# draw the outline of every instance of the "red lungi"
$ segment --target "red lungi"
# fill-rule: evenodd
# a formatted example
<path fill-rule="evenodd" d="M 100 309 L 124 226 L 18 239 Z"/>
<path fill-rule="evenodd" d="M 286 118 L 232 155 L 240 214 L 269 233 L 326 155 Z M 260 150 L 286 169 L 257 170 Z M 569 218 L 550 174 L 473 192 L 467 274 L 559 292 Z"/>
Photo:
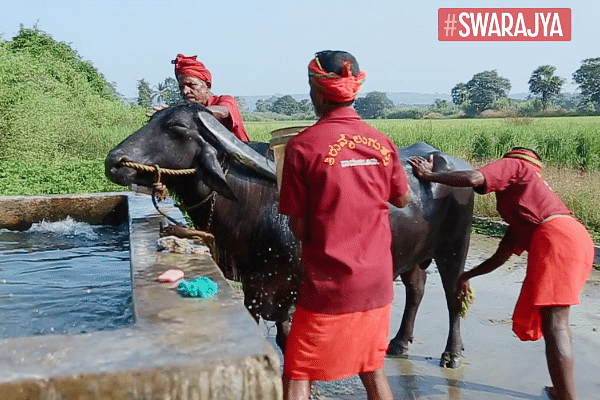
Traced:
<path fill-rule="evenodd" d="M 594 248 L 593 241 L 585 227 L 575 219 L 565 216 L 561 216 L 552 219 L 542 224 L 535 230 L 529 249 L 526 276 L 513 315 L 513 330 L 521 340 L 538 340 L 543 336 L 541 324 L 541 314 L 539 308 L 543 306 L 564 306 L 580 304 L 579 295 L 584 286 L 593 264 L 594 254 Z"/>
<path fill-rule="evenodd" d="M 388 346 L 388 337 L 390 321 L 391 304 L 381 308 L 360 312 L 341 314 L 329 314 L 315 313 L 298 307 L 293 316 L 292 327 L 286 345 L 284 361 L 284 374 L 288 379 L 297 380 L 326 381 L 343 379 L 360 373 L 376 371 L 383 366 Z"/>

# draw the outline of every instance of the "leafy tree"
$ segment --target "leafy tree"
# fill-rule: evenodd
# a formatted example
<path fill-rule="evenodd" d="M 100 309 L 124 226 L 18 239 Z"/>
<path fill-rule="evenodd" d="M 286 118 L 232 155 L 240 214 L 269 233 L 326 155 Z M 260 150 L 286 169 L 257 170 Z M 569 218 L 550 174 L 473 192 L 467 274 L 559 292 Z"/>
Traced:
<path fill-rule="evenodd" d="M 300 112 L 311 114 L 309 113 L 314 113 L 314 107 L 311 100 L 307 99 L 304 99 L 299 102 L 299 106 Z"/>
<path fill-rule="evenodd" d="M 112 98 L 117 99 L 124 100 L 124 96 L 120 94 L 117 90 L 117 86 L 116 82 L 107 82 L 107 89 L 109 93 Z"/>
<path fill-rule="evenodd" d="M 517 107 L 518 101 L 515 100 L 508 97 L 498 97 L 492 104 L 488 109 L 499 110 L 507 112 L 513 112 L 515 111 Z"/>
<path fill-rule="evenodd" d="M 467 85 L 464 83 L 459 83 L 451 90 L 451 94 L 452 100 L 455 105 L 460 106 L 468 100 L 468 96 Z"/>
<path fill-rule="evenodd" d="M 543 107 L 541 98 L 531 98 L 530 96 L 527 100 L 516 103 L 515 110 L 518 115 L 531 115 L 538 112 L 542 110 Z"/>
<path fill-rule="evenodd" d="M 582 94 L 585 97 L 595 104 L 600 111 L 600 57 L 598 58 L 591 58 L 583 60 L 580 68 L 573 73 L 573 79 L 578 84 Z"/>
<path fill-rule="evenodd" d="M 576 110 L 578 114 L 583 115 L 592 115 L 594 114 L 596 110 L 595 109 L 594 104 L 590 99 L 586 97 L 582 97 L 577 105 Z"/>
<path fill-rule="evenodd" d="M 159 83 L 156 88 L 152 93 L 153 99 L 157 99 L 155 100 L 160 104 L 166 104 L 165 100 L 166 94 L 166 85 L 163 83 Z"/>
<path fill-rule="evenodd" d="M 87 157 L 96 160 L 112 148 L 117 137 L 122 137 L 136 130 L 147 121 L 145 110 L 126 104 L 116 94 L 112 85 L 88 62 L 82 61 L 74 50 L 67 44 L 53 40 L 50 36 L 37 29 L 26 29 L 22 28 L 13 40 L 0 42 L 0 161 L 26 163 L 62 162 L 69 159 L 81 160 Z"/>
<path fill-rule="evenodd" d="M 427 108 L 421 107 L 413 107 L 401 108 L 399 107 L 394 110 L 386 115 L 386 119 L 419 119 L 423 118 L 428 111 Z"/>
<path fill-rule="evenodd" d="M 557 106 L 566 110 L 575 110 L 583 97 L 580 93 L 559 93 L 554 100 L 554 102 Z"/>
<path fill-rule="evenodd" d="M 299 112 L 299 106 L 297 101 L 290 95 L 286 95 L 276 99 L 271 106 L 270 111 L 281 114 L 290 115 Z"/>
<path fill-rule="evenodd" d="M 389 99 L 385 93 L 375 91 L 367 93 L 365 97 L 356 98 L 354 107 L 360 116 L 365 119 L 383 118 L 388 111 L 394 108 L 393 102 Z"/>
<path fill-rule="evenodd" d="M 157 102 L 165 104 L 171 106 L 179 103 L 183 101 L 179 88 L 177 80 L 171 77 L 167 77 L 163 82 L 158 84 L 156 90 L 152 93 L 154 98 L 156 98 Z"/>
<path fill-rule="evenodd" d="M 72 68 L 73 72 L 83 77 L 92 88 L 102 97 L 108 99 L 113 99 L 121 97 L 116 91 L 114 86 L 107 82 L 105 78 L 93 65 L 90 61 L 83 61 L 80 55 L 65 42 L 57 42 L 48 34 L 39 29 L 35 24 L 32 29 L 27 29 L 21 24 L 18 34 L 10 41 L 2 42 L 6 50 L 14 54 L 27 54 L 42 59 L 46 58 L 60 60 L 64 64 Z M 60 75 L 55 71 L 53 78 L 63 83 L 72 84 L 72 76 L 64 75 Z"/>
<path fill-rule="evenodd" d="M 498 75 L 496 70 L 489 70 L 475 74 L 471 80 L 466 85 L 468 99 L 472 108 L 468 114 L 474 111 L 479 113 L 486 109 L 489 109 L 497 99 L 504 97 L 508 97 L 508 92 L 510 91 L 511 85 L 509 80 Z"/>
<path fill-rule="evenodd" d="M 273 103 L 277 100 L 277 97 L 273 96 L 269 97 L 271 98 L 265 99 L 260 99 L 256 101 L 256 111 L 259 112 L 266 112 L 271 111 Z"/>
<path fill-rule="evenodd" d="M 541 95 L 542 107 L 546 111 L 548 104 L 552 98 L 559 94 L 566 79 L 554 75 L 556 67 L 549 65 L 543 65 L 534 70 L 529 81 L 529 91 L 535 95 Z"/>
<path fill-rule="evenodd" d="M 448 104 L 446 100 L 441 100 L 443 99 L 436 98 L 434 101 L 433 108 L 436 109 L 440 110 L 445 109 L 448 107 Z"/>
<path fill-rule="evenodd" d="M 432 106 L 432 111 L 435 112 L 439 113 L 444 114 L 449 112 L 450 107 L 447 101 L 438 98 L 434 100 L 434 104 Z"/>
<path fill-rule="evenodd" d="M 148 82 L 144 78 L 138 81 L 137 89 L 138 87 L 138 93 L 137 104 L 142 107 L 148 109 L 152 108 L 152 103 L 153 93 Z"/>

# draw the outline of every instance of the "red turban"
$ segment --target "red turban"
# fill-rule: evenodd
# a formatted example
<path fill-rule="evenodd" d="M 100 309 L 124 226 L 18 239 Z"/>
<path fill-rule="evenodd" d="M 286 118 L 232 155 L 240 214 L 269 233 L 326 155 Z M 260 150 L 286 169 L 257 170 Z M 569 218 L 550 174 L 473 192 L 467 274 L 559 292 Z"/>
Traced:
<path fill-rule="evenodd" d="M 526 149 L 513 149 L 505 154 L 502 158 L 516 158 L 524 160 L 532 164 L 541 172 L 542 166 L 542 162 L 535 153 Z"/>
<path fill-rule="evenodd" d="M 327 72 L 323 70 L 317 57 L 310 62 L 308 67 L 309 71 L 309 78 L 312 86 L 320 91 L 326 99 L 339 103 L 343 103 L 353 101 L 356 97 L 366 77 L 366 73 L 361 70 L 356 77 L 352 73 L 352 62 L 346 59 L 343 64 L 341 76 L 333 72 Z"/>
<path fill-rule="evenodd" d="M 210 71 L 205 67 L 203 63 L 197 60 L 197 56 L 193 56 L 189 57 L 181 54 L 178 54 L 176 58 L 173 62 L 175 65 L 175 73 L 176 77 L 183 75 L 191 76 L 199 79 L 206 82 L 210 88 L 212 81 L 212 77 Z"/>

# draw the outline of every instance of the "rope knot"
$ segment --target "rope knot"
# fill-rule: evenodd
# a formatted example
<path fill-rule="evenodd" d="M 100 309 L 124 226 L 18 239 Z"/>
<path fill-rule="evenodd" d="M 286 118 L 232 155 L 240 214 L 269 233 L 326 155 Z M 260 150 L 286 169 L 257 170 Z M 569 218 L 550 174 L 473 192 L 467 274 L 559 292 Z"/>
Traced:
<path fill-rule="evenodd" d="M 166 186 L 163 183 L 159 182 L 155 182 L 153 185 L 153 191 L 158 199 L 161 201 L 167 199 L 169 194 L 168 195 L 168 190 Z"/>
<path fill-rule="evenodd" d="M 161 182 L 161 170 L 159 166 L 158 165 L 154 165 L 155 171 L 155 177 L 153 185 L 153 192 L 157 197 L 160 201 L 167 199 L 169 194 L 168 191 L 167 187 Z"/>

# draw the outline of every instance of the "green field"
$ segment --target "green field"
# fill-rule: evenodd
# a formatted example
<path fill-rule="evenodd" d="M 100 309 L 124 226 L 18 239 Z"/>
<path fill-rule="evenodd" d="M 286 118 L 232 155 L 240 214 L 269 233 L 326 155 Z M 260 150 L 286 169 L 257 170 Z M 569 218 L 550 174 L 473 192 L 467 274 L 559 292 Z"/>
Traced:
<path fill-rule="evenodd" d="M 592 117 L 516 118 L 402 120 L 367 120 L 369 124 L 392 138 L 397 145 L 406 146 L 416 142 L 423 141 L 449 154 L 469 160 L 487 160 L 497 158 L 515 146 L 522 146 L 536 149 L 545 161 L 553 164 L 581 169 L 600 169 L 600 117 Z M 271 130 L 288 126 L 309 125 L 310 121 L 282 121 L 278 122 L 252 122 L 245 124 L 252 139 L 264 141 L 269 139 Z"/>
<path fill-rule="evenodd" d="M 9 41 L 0 41 L 0 195 L 29 195 L 118 191 L 126 189 L 108 181 L 104 174 L 104 159 L 110 150 L 147 121 L 146 109 L 122 101 L 115 89 L 89 61 L 85 61 L 67 43 L 57 42 L 41 30 L 21 27 L 18 35 Z M 439 119 L 387 119 L 366 121 L 393 139 L 401 147 L 420 141 L 424 141 L 451 155 L 466 159 L 475 167 L 500 156 L 514 146 L 534 147 L 548 164 L 543 173 L 547 181 L 582 222 L 592 231 L 596 241 L 600 240 L 600 117 L 582 117 Z M 273 130 L 284 127 L 311 125 L 315 121 L 290 121 L 268 122 L 246 122 L 250 139 L 256 141 L 269 141 Z M 479 216 L 497 218 L 494 196 L 477 196 L 475 213 Z"/>
<path fill-rule="evenodd" d="M 401 147 L 420 141 L 424 141 L 447 153 L 467 160 L 475 167 L 500 156 L 514 146 L 524 146 L 538 149 L 546 164 L 543 176 L 565 203 L 592 232 L 596 241 L 600 242 L 600 150 L 600 117 L 558 117 L 554 118 L 413 120 L 368 120 L 370 124 L 390 137 Z M 111 183 L 104 177 L 103 161 L 108 151 L 136 129 L 130 127 L 131 131 L 118 130 L 111 133 L 103 131 L 100 140 L 94 139 L 91 148 L 88 140 L 72 143 L 72 148 L 85 148 L 84 157 L 75 157 L 72 150 L 66 158 L 47 157 L 43 152 L 27 159 L 0 161 L 0 195 L 23 195 L 116 191 L 125 189 Z M 274 122 L 247 122 L 246 127 L 252 141 L 269 141 L 272 130 L 284 127 L 310 125 L 315 121 L 278 121 Z M 476 196 L 475 215 L 497 219 L 494 196 Z"/>
<path fill-rule="evenodd" d="M 467 160 L 475 167 L 479 167 L 486 162 L 500 157 L 514 146 L 522 146 L 536 149 L 545 161 L 544 178 L 574 213 L 591 230 L 596 242 L 600 241 L 600 117 L 595 117 L 511 118 L 408 120 L 371 120 L 367 122 L 393 139 L 398 146 L 406 146 L 422 140 L 447 153 Z M 271 130 L 289 126 L 310 125 L 310 121 L 246 123 L 246 127 L 252 140 L 269 141 Z M 475 214 L 479 216 L 499 219 L 495 206 L 495 196 L 476 196 Z"/>
<path fill-rule="evenodd" d="M 370 122 L 373 126 L 390 136 L 400 147 L 419 141 L 424 141 L 447 153 L 467 160 L 476 168 L 488 161 L 498 158 L 515 146 L 529 147 L 537 150 L 545 162 L 545 168 L 542 174 L 550 186 L 556 191 L 567 206 L 592 232 L 596 241 L 600 240 L 600 117 L 589 117 L 521 118 L 471 119 L 449 120 L 378 120 Z M 476 196 L 475 215 L 499 219 L 495 207 L 495 196 Z"/>

